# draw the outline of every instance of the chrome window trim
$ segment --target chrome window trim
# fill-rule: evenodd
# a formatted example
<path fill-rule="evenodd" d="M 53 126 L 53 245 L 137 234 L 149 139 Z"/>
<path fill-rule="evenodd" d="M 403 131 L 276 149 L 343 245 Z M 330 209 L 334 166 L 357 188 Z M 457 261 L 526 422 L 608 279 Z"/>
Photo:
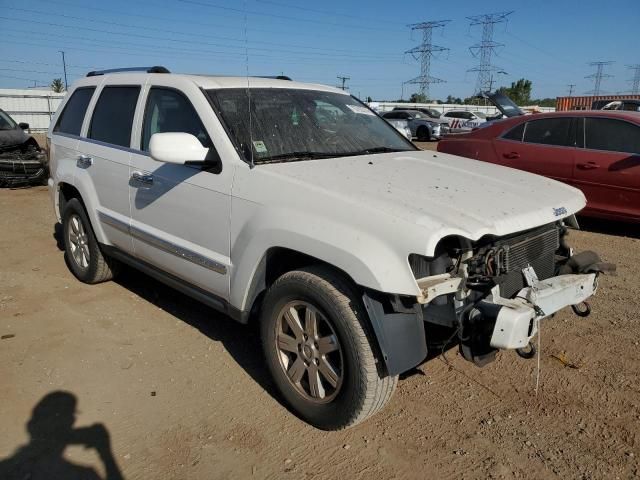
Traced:
<path fill-rule="evenodd" d="M 226 274 L 228 270 L 226 266 L 205 256 L 186 248 L 179 246 L 172 242 L 167 241 L 102 212 L 98 212 L 100 221 L 116 229 L 129 234 L 133 237 L 168 253 L 169 253 L 220 274 Z"/>

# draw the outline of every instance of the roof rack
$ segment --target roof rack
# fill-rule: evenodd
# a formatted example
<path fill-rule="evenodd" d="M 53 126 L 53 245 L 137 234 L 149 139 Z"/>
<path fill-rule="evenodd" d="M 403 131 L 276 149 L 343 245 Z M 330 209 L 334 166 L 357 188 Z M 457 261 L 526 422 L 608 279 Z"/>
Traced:
<path fill-rule="evenodd" d="M 276 79 L 281 80 L 292 81 L 292 79 L 288 76 L 282 75 L 279 75 L 275 76 L 255 76 L 255 78 L 261 78 Z"/>
<path fill-rule="evenodd" d="M 87 73 L 86 77 L 90 77 L 113 73 L 135 72 L 158 73 L 171 73 L 168 69 L 162 66 L 153 66 L 151 67 L 132 67 L 111 69 L 91 71 Z"/>

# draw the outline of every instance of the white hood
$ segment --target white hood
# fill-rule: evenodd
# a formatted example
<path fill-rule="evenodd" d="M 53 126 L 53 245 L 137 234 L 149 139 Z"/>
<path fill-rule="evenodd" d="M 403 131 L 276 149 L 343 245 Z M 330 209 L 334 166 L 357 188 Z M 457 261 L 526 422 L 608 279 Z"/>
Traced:
<path fill-rule="evenodd" d="M 521 171 L 442 153 L 426 151 L 415 151 L 262 165 L 256 167 L 271 175 L 287 177 L 309 192 L 316 192 L 319 201 L 331 209 L 349 210 L 353 206 L 353 214 L 361 216 L 363 211 L 371 210 L 375 222 L 385 222 L 385 218 L 392 219 L 395 229 L 399 219 L 424 229 L 428 234 L 427 251 L 432 253 L 438 240 L 447 235 L 459 235 L 474 240 L 486 234 L 504 235 L 551 223 L 581 210 L 586 204 L 585 197 L 579 190 L 551 179 Z"/>

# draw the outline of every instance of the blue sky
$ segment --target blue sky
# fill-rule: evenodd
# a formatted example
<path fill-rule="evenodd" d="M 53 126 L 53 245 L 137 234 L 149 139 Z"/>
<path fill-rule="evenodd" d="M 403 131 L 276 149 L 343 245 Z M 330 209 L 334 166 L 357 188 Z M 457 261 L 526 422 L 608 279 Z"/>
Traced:
<path fill-rule="evenodd" d="M 346 75 L 351 92 L 363 98 L 399 99 L 403 82 L 420 74 L 420 64 L 404 52 L 420 43 L 420 36 L 412 33 L 406 24 L 432 20 L 452 20 L 445 28 L 434 32 L 433 43 L 450 48 L 432 61 L 432 75 L 447 81 L 431 87 L 432 97 L 469 96 L 475 88 L 476 74 L 466 72 L 477 64 L 467 48 L 481 39 L 480 27 L 469 27 L 467 16 L 513 9 L 507 24 L 496 25 L 494 39 L 502 44 L 492 62 L 509 74 L 500 76 L 501 85 L 525 76 L 533 81 L 534 97 L 553 97 L 566 94 L 569 84 L 576 84 L 574 94 L 582 94 L 593 87 L 593 81 L 583 78 L 594 71 L 589 61 L 615 61 L 605 72 L 614 76 L 603 81 L 602 89 L 610 94 L 628 90 L 633 72 L 626 65 L 640 63 L 637 34 L 640 23 L 640 0 L 549 0 L 470 2 L 380 1 L 376 0 L 305 2 L 290 0 L 113 0 L 100 2 L 91 0 L 0 0 L 0 31 L 4 40 L 0 60 L 0 88 L 18 88 L 49 83 L 53 77 L 62 77 L 60 50 L 66 51 L 69 83 L 91 69 L 161 64 L 176 72 L 232 74 L 245 75 L 248 69 L 251 75 L 285 74 L 302 81 L 337 84 L 337 75 Z M 404 90 L 405 98 L 417 88 L 407 84 Z"/>

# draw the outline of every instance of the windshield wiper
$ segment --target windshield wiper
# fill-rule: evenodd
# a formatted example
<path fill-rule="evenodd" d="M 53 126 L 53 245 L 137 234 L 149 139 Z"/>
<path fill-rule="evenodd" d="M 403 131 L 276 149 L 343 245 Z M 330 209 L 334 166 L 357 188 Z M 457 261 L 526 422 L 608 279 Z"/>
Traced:
<path fill-rule="evenodd" d="M 373 147 L 371 148 L 349 152 L 329 152 L 303 151 L 291 152 L 260 158 L 255 158 L 254 162 L 258 164 L 296 161 L 314 159 L 335 158 L 380 153 L 385 153 L 403 151 L 403 150 L 387 147 Z"/>
<path fill-rule="evenodd" d="M 340 154 L 342 156 L 351 156 L 371 154 L 380 153 L 387 153 L 405 151 L 409 151 L 400 149 L 381 146 L 379 147 L 375 147 L 364 149 L 359 151 L 347 152 Z"/>
<path fill-rule="evenodd" d="M 256 164 L 282 162 L 303 160 L 310 159 L 332 158 L 333 157 L 340 156 L 340 154 L 324 152 L 306 151 L 298 151 L 296 152 L 291 152 L 260 158 L 255 158 L 254 161 Z"/>

